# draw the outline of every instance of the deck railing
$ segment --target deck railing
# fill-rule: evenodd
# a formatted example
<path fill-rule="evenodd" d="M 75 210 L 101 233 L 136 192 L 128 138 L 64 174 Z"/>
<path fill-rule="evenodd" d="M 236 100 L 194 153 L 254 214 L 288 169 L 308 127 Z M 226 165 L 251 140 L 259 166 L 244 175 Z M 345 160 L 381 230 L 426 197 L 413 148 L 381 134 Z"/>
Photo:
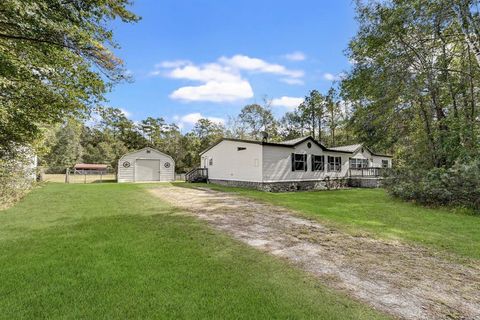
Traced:
<path fill-rule="evenodd" d="M 185 181 L 188 182 L 204 182 L 208 181 L 208 168 L 194 168 L 185 174 Z"/>
<path fill-rule="evenodd" d="M 365 168 L 350 168 L 349 171 L 349 176 L 352 177 L 381 177 L 383 176 L 386 169 L 387 168 L 372 167 L 369 167 Z"/>

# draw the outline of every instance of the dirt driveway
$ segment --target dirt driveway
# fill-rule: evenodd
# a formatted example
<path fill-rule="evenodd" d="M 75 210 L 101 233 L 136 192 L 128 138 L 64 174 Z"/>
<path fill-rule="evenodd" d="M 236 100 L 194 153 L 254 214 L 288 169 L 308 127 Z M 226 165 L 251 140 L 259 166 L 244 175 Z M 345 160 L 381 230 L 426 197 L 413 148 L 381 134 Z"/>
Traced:
<path fill-rule="evenodd" d="M 410 319 L 480 319 L 480 266 L 466 266 L 453 263 L 433 255 L 425 249 L 398 243 L 373 239 L 365 237 L 354 237 L 322 225 L 317 222 L 304 218 L 289 210 L 231 194 L 204 189 L 192 189 L 177 187 L 162 187 L 151 189 L 151 193 L 205 221 L 214 227 L 251 246 L 288 260 L 294 265 L 320 278 L 322 282 L 376 308 L 399 318 Z"/>

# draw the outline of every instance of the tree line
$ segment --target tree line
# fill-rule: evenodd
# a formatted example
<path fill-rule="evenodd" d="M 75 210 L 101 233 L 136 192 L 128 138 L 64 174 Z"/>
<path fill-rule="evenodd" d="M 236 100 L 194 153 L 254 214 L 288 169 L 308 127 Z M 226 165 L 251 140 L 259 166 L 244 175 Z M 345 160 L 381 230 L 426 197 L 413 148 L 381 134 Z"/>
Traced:
<path fill-rule="evenodd" d="M 46 168 L 48 172 L 60 173 L 77 163 L 104 163 L 116 170 L 118 159 L 127 152 L 150 146 L 170 155 L 175 159 L 177 173 L 185 172 L 200 165 L 199 153 L 223 137 L 257 140 L 262 139 L 262 132 L 267 132 L 271 141 L 278 141 L 310 135 L 330 145 L 350 142 L 353 137 L 347 128 L 348 116 L 336 94 L 335 89 L 330 89 L 327 95 L 320 94 L 317 90 L 313 90 L 305 97 L 305 101 L 296 108 L 279 119 L 275 118 L 268 99 L 264 99 L 264 104 L 250 104 L 243 107 L 238 115 L 230 118 L 226 124 L 220 124 L 207 119 L 199 119 L 189 132 L 183 134 L 176 123 L 168 123 L 161 117 L 149 117 L 138 122 L 131 121 L 119 108 L 98 108 L 95 113 L 95 121 L 70 117 L 66 121 L 51 128 L 45 136 L 43 153 L 40 158 L 40 164 Z"/>
<path fill-rule="evenodd" d="M 354 66 L 341 84 L 343 97 L 352 103 L 353 113 L 351 126 L 358 138 L 375 148 L 394 149 L 397 172 L 392 175 L 389 190 L 394 194 L 403 198 L 433 204 L 446 204 L 451 203 L 480 208 L 480 110 L 479 106 L 480 54 L 480 20 L 478 0 L 391 0 L 387 1 L 357 1 L 357 19 L 359 23 L 359 30 L 349 45 L 347 53 Z"/>

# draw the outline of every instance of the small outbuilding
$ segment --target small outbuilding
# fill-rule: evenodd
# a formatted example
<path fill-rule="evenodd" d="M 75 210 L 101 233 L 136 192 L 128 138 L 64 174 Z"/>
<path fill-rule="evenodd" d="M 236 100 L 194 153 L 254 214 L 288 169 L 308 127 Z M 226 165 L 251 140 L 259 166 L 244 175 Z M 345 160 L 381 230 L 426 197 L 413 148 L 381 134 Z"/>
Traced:
<path fill-rule="evenodd" d="M 117 182 L 139 182 L 162 181 L 175 181 L 175 164 L 172 157 L 164 153 L 149 147 L 126 154 L 119 159 L 118 165 Z"/>

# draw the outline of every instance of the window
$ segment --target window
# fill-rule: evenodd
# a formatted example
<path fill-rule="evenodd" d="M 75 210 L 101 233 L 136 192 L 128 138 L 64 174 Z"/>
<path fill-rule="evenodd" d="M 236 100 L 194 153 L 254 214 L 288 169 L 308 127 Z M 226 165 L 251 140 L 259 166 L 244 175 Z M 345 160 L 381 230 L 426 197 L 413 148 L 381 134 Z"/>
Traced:
<path fill-rule="evenodd" d="M 305 154 L 293 154 L 292 152 L 292 171 L 307 171 L 307 155 Z"/>
<path fill-rule="evenodd" d="M 357 169 L 366 168 L 369 166 L 369 162 L 368 159 L 360 159 L 350 158 L 350 168 L 353 169 Z"/>
<path fill-rule="evenodd" d="M 241 151 L 246 150 L 246 147 L 237 147 L 237 151 Z"/>
<path fill-rule="evenodd" d="M 312 171 L 323 171 L 324 169 L 324 157 L 323 155 L 321 156 L 313 155 L 311 156 L 312 162 Z"/>
<path fill-rule="evenodd" d="M 311 142 L 308 142 L 307 145 L 308 148 L 311 148 L 312 146 Z"/>
<path fill-rule="evenodd" d="M 389 161 L 387 160 L 382 160 L 382 168 L 388 168 L 389 166 Z"/>
<path fill-rule="evenodd" d="M 213 166 L 213 158 L 210 158 L 209 161 L 209 166 Z"/>
<path fill-rule="evenodd" d="M 336 157 L 328 156 L 328 171 L 341 171 L 341 164 L 342 162 L 341 157 Z"/>

